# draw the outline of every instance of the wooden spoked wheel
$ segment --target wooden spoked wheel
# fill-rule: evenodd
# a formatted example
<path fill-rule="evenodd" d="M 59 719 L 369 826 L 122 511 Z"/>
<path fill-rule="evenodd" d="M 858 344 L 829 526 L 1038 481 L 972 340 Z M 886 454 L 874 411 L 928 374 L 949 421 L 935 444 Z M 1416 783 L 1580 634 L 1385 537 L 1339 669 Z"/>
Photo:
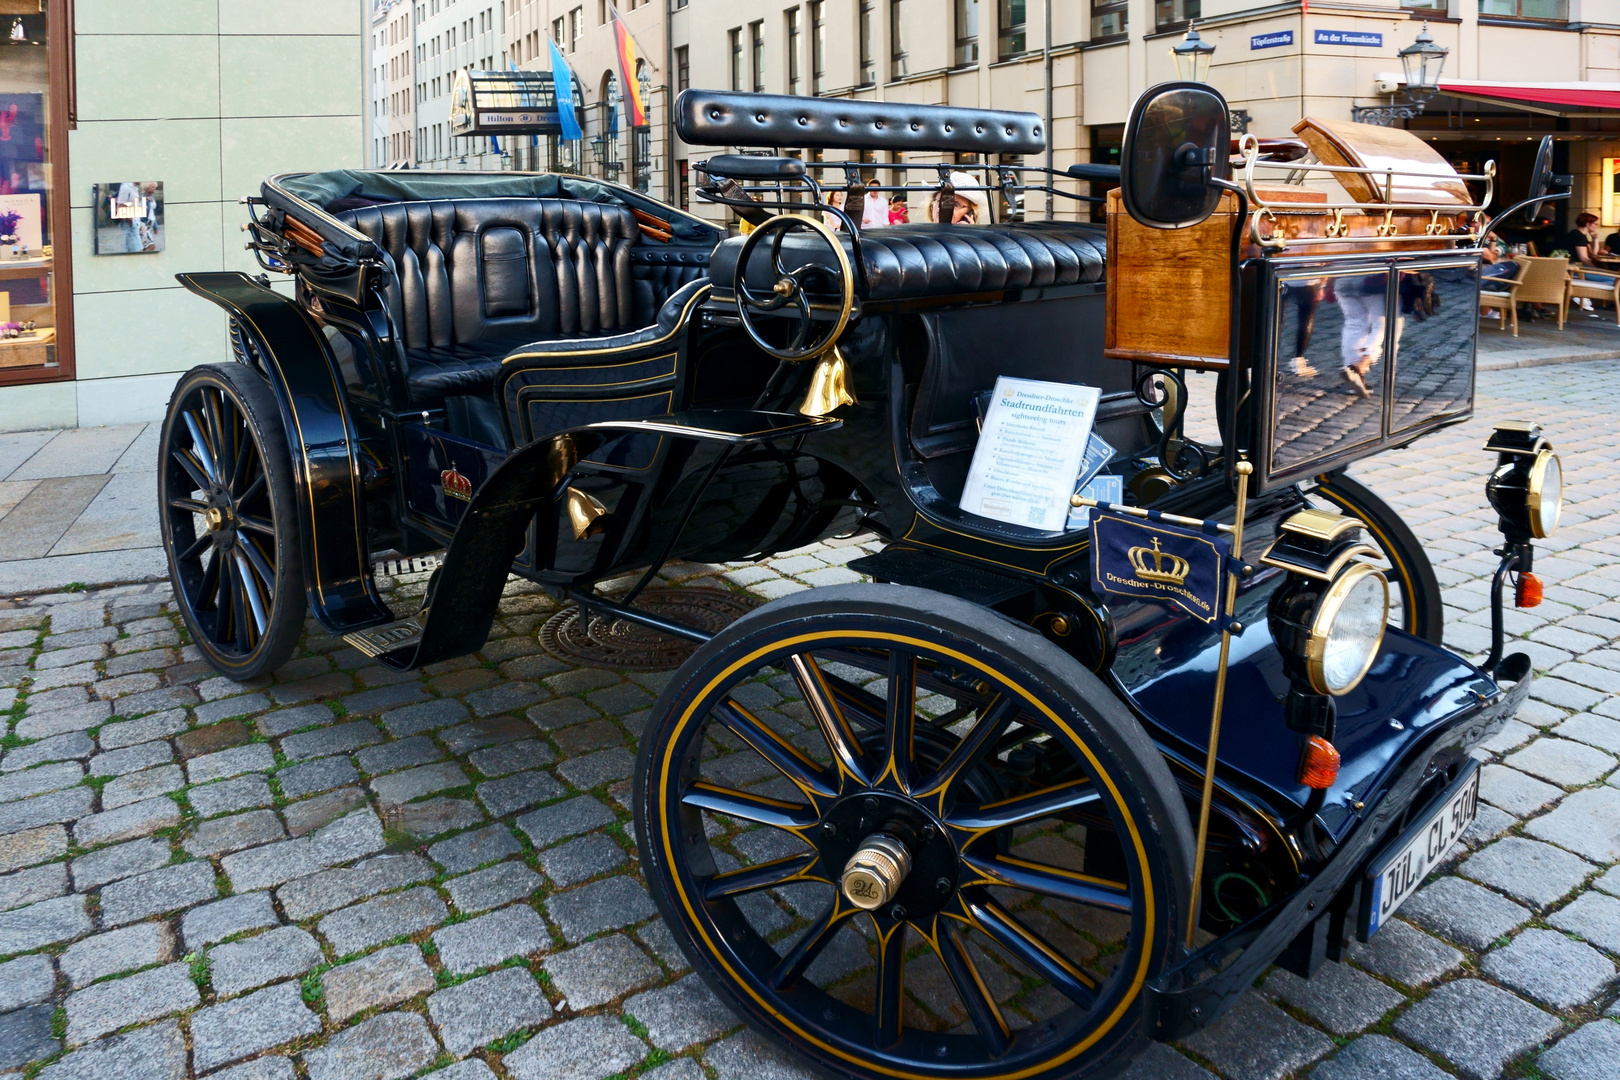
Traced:
<path fill-rule="evenodd" d="M 1140 1007 L 1144 985 L 1173 953 L 1189 887 L 1192 839 L 1181 800 L 1162 760 L 1135 722 L 1089 671 L 1029 630 L 961 600 L 900 586 L 858 585 L 823 589 L 777 602 L 734 623 L 683 666 L 657 703 L 641 743 L 635 799 L 642 863 L 663 914 L 697 970 L 737 1014 L 835 1074 L 852 1077 L 1068 1078 L 1121 1064 L 1145 1039 Z M 903 846 L 906 871 L 874 893 L 859 869 L 875 845 Z"/>
<path fill-rule="evenodd" d="M 288 659 L 301 629 L 306 607 L 287 445 L 274 394 L 259 375 L 240 363 L 193 368 L 177 384 L 163 427 L 159 471 L 160 518 L 176 599 L 194 641 L 214 667 L 233 678 L 246 679 L 272 670 Z"/>
<path fill-rule="evenodd" d="M 1379 549 L 1389 569 L 1386 575 L 1391 588 L 1389 622 L 1414 636 L 1438 645 L 1443 639 L 1444 607 L 1439 583 L 1425 547 L 1392 507 L 1364 485 L 1341 474 L 1322 476 L 1308 497 L 1364 521 L 1364 539 Z"/>

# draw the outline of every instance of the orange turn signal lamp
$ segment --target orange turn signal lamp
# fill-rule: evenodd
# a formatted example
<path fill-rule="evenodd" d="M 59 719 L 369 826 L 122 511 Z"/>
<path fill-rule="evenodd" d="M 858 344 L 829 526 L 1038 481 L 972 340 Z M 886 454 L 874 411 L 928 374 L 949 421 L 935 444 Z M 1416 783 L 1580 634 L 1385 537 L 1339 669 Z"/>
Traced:
<path fill-rule="evenodd" d="M 1544 585 L 1539 576 L 1533 573 L 1525 572 L 1518 575 L 1515 585 L 1515 606 L 1521 608 L 1532 608 L 1537 606 L 1542 602 L 1544 595 Z"/>
<path fill-rule="evenodd" d="M 1301 757 L 1300 782 L 1308 788 L 1325 790 L 1331 788 L 1338 776 L 1341 763 L 1341 755 L 1330 742 L 1319 736 L 1311 736 L 1306 743 Z"/>

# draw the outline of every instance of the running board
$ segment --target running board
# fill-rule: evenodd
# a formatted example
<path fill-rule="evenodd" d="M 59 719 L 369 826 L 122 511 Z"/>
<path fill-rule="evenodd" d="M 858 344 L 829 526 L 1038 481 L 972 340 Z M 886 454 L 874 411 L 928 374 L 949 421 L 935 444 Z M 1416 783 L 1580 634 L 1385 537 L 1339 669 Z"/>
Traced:
<path fill-rule="evenodd" d="M 345 634 L 342 639 L 369 658 L 376 659 L 396 650 L 413 647 L 420 644 L 424 626 L 420 620 L 424 612 L 406 619 Z"/>

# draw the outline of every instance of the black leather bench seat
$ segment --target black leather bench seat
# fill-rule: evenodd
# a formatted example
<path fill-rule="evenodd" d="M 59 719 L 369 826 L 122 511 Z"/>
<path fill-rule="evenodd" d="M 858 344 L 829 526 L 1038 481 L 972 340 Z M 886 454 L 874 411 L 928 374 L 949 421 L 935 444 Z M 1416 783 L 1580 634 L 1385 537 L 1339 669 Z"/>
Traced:
<path fill-rule="evenodd" d="M 979 226 L 920 224 L 867 229 L 860 234 L 871 302 L 1089 283 L 1103 281 L 1106 245 L 1103 227 L 1062 221 Z M 829 254 L 821 239 L 795 233 L 784 242 L 783 265 L 790 269 L 804 262 L 826 263 Z M 711 256 L 710 277 L 718 289 L 730 291 L 743 236 L 724 240 Z M 757 247 L 749 270 L 750 282 L 767 289 L 770 283 L 765 250 Z"/>

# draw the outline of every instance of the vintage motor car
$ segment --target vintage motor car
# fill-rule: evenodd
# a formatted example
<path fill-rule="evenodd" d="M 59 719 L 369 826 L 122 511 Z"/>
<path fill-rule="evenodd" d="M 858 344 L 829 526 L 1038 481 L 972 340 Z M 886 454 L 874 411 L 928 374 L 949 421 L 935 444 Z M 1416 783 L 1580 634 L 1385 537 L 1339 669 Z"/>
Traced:
<path fill-rule="evenodd" d="M 1558 459 L 1534 423 L 1503 417 L 1481 455 L 1482 486 L 1501 523 L 1491 654 L 1478 665 L 1442 647 L 1442 596 L 1423 544 L 1347 467 L 1472 415 L 1483 214 L 1495 173 L 1462 176 L 1406 131 L 1302 119 L 1292 138 L 1231 140 L 1225 101 L 1204 84 L 1156 86 L 1134 106 L 1119 167 L 1075 166 L 1068 177 L 1016 163 L 1047 145 L 1035 115 L 688 90 L 675 106 L 688 144 L 772 151 L 717 154 L 698 166 L 701 196 L 737 208 L 740 236 L 622 186 L 574 175 L 333 171 L 273 176 L 250 202 L 249 242 L 267 273 L 185 273 L 183 284 L 227 310 L 235 361 L 196 367 L 178 382 L 161 437 L 160 496 L 174 591 L 195 643 L 222 674 L 246 680 L 286 660 L 309 614 L 381 663 L 408 669 L 480 650 L 510 573 L 584 608 L 696 643 L 647 719 L 633 779 L 640 864 L 663 917 L 697 972 L 737 1015 L 832 1077 L 1004 1079 L 1108 1074 L 1146 1046 L 1209 1025 L 1273 962 L 1304 977 L 1377 931 L 1472 821 L 1479 772 L 1468 751 L 1512 715 L 1531 683 L 1529 659 L 1503 653 L 1503 592 L 1534 602 L 1533 543 L 1556 529 L 1562 490 Z M 967 512 L 960 502 L 984 434 L 975 405 L 1005 377 L 1093 389 L 1113 498 L 1063 494 L 1085 523 L 1051 528 Z M 887 545 L 850 564 L 872 580 L 783 597 L 712 633 L 637 605 L 662 564 L 753 559 L 863 529 Z M 934 222 L 861 227 L 858 150 L 894 151 L 895 190 L 931 200 Z M 375 557 L 445 550 L 417 611 L 390 611 L 372 578 Z M 998 220 L 1032 191 L 1101 206 L 1103 222 Z M 1214 550 L 1220 609 L 1195 606 L 1188 534 Z M 1200 387 L 1219 437 L 1189 435 L 1189 401 Z M 1103 522 L 1137 522 L 1142 539 L 1107 556 Z M 1531 200 L 1549 198 L 1550 156 L 1544 145 Z M 784 154 L 847 151 L 848 165 Z"/>

